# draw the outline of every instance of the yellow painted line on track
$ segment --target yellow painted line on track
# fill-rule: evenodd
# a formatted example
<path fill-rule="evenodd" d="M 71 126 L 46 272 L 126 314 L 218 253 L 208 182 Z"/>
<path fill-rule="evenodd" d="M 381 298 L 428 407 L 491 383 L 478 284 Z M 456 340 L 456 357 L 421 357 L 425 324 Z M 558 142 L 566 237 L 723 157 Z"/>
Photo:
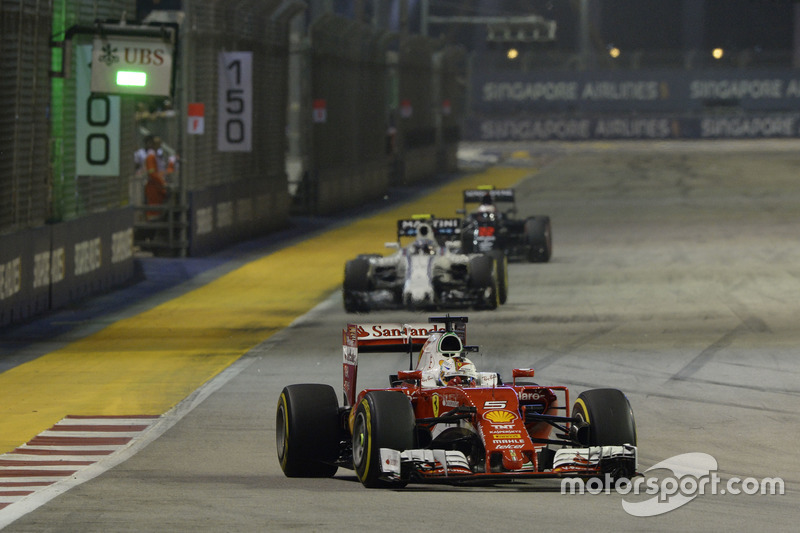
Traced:
<path fill-rule="evenodd" d="M 443 218 L 455 216 L 455 209 L 462 207 L 461 190 L 484 184 L 509 187 L 532 173 L 531 169 L 496 168 L 450 182 L 426 197 L 324 233 L 246 264 L 201 287 L 132 317 L 121 320 L 94 334 L 0 374 L 0 454 L 10 451 L 68 415 L 112 415 L 163 414 L 251 349 L 307 312 L 340 286 L 345 262 L 360 253 L 384 252 L 383 243 L 396 239 L 396 220 L 417 213 L 431 213 Z"/>

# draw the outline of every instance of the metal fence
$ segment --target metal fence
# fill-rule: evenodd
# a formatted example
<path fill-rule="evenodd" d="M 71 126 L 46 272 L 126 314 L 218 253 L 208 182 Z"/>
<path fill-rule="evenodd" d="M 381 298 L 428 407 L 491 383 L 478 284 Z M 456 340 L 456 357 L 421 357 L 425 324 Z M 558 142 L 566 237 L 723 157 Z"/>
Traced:
<path fill-rule="evenodd" d="M 50 31 L 52 16 L 49 3 L 43 2 L 1 0 L 0 5 L 0 103 L 0 204 L 0 234 L 41 224 L 50 216 L 48 202 L 50 193 L 48 112 L 50 101 Z"/>
<path fill-rule="evenodd" d="M 399 108 L 397 112 L 398 136 L 398 150 L 403 163 L 399 175 L 395 176 L 395 182 L 401 184 L 415 183 L 435 173 L 437 163 L 436 142 L 436 126 L 434 96 L 434 72 L 433 55 L 435 51 L 433 40 L 422 36 L 410 36 L 401 42 L 398 58 L 399 93 Z"/>
<path fill-rule="evenodd" d="M 298 7 L 282 0 L 244 0 L 233 5 L 223 0 L 184 4 L 185 21 L 181 47 L 183 55 L 177 94 L 181 107 L 196 102 L 205 103 L 205 134 L 182 136 L 181 170 L 190 224 L 190 254 L 203 253 L 242 238 L 250 237 L 287 225 L 290 205 L 285 166 L 286 148 L 286 114 L 288 66 L 288 21 Z M 219 151 L 217 134 L 221 119 L 218 103 L 218 59 L 221 52 L 247 51 L 252 53 L 252 148 L 248 151 Z"/>
<path fill-rule="evenodd" d="M 192 190 L 244 180 L 260 180 L 269 182 L 274 190 L 285 189 L 284 155 L 285 151 L 285 115 L 288 36 L 286 22 L 272 17 L 281 0 L 247 0 L 238 2 L 234 5 L 224 0 L 213 0 L 205 2 L 194 2 L 190 10 L 186 10 L 188 17 L 182 50 L 185 54 L 181 65 L 185 68 L 183 94 L 186 102 L 206 102 L 206 135 L 191 136 L 186 143 L 186 153 L 182 155 L 187 189 Z M 222 51 L 232 51 L 247 50 L 253 52 L 253 89 L 254 93 L 253 152 L 221 152 L 217 150 L 217 87 L 218 54 Z"/>
<path fill-rule="evenodd" d="M 54 0 L 52 33 L 54 43 L 58 46 L 53 50 L 59 64 L 52 79 L 51 116 L 51 131 L 50 138 L 52 165 L 51 222 L 72 220 L 89 214 L 130 205 L 129 184 L 133 177 L 134 170 L 132 156 L 138 144 L 134 120 L 135 101 L 128 97 L 120 97 L 119 158 L 120 164 L 119 173 L 112 175 L 79 175 L 76 158 L 77 150 L 77 91 L 78 47 L 91 44 L 91 35 L 79 34 L 70 39 L 69 29 L 80 25 L 91 26 L 95 21 L 118 19 L 126 14 L 135 14 L 136 0 Z"/>
<path fill-rule="evenodd" d="M 388 158 L 386 147 L 388 121 L 385 36 L 365 24 L 328 14 L 316 20 L 308 30 L 308 43 L 302 56 L 303 72 L 298 90 L 301 94 L 301 121 L 309 124 L 301 132 L 305 163 L 304 176 L 296 195 L 298 207 L 306 212 L 326 213 L 360 204 L 383 194 L 388 186 Z"/>
<path fill-rule="evenodd" d="M 294 129 L 290 134 L 299 141 L 292 160 L 300 166 L 294 195 L 296 212 L 325 214 L 356 206 L 383 196 L 390 186 L 408 185 L 457 168 L 456 153 L 466 101 L 466 57 L 464 50 L 424 36 L 401 34 L 380 30 L 368 24 L 328 13 L 314 20 L 307 30 L 307 39 L 296 52 L 299 85 L 294 88 L 300 112 L 292 122 Z"/>
<path fill-rule="evenodd" d="M 458 144 L 462 136 L 463 121 L 467 107 L 467 55 L 465 49 L 459 46 L 449 46 L 434 54 L 434 105 L 434 116 L 437 124 L 438 170 L 445 172 L 454 172 L 458 170 L 457 152 Z"/>
<path fill-rule="evenodd" d="M 178 194 L 166 220 L 169 249 L 174 252 L 200 255 L 287 224 L 290 204 L 285 172 L 288 41 L 287 20 L 304 5 L 294 0 L 244 0 L 239 2 L 183 0 L 180 11 L 152 13 L 179 23 L 174 98 L 96 94 L 88 89 L 87 55 L 94 36 L 116 27 L 136 25 L 133 15 L 147 16 L 146 3 L 133 0 L 0 0 L 0 213 L 0 325 L 13 322 L 130 281 L 134 274 L 136 209 L 142 210 L 143 180 L 135 171 L 133 156 L 147 133 L 162 137 L 165 147 L 182 157 L 176 185 Z M 217 145 L 218 59 L 221 52 L 244 51 L 253 55 L 252 148 L 245 152 L 222 152 Z M 85 173 L 87 159 L 97 162 L 90 148 L 83 124 L 97 122 L 94 111 L 107 112 L 114 107 L 113 143 L 104 137 L 101 151 L 119 164 L 111 170 L 94 168 Z M 195 102 L 206 103 L 206 135 L 186 135 L 186 105 Z"/>

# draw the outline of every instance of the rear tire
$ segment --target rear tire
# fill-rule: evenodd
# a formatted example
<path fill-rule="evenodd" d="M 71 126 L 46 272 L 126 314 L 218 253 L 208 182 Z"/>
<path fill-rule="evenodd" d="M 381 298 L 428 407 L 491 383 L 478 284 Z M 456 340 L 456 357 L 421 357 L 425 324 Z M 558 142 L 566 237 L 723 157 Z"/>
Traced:
<path fill-rule="evenodd" d="M 461 244 L 461 253 L 465 254 L 469 254 L 474 252 L 474 230 L 471 225 L 461 226 L 461 234 L 460 238 Z"/>
<path fill-rule="evenodd" d="M 471 287 L 484 291 L 484 300 L 474 307 L 479 308 L 493 310 L 497 308 L 499 304 L 499 294 L 498 281 L 494 264 L 495 264 L 494 258 L 488 255 L 480 255 L 470 259 L 469 272 Z M 486 289 L 489 289 L 487 294 Z"/>
<path fill-rule="evenodd" d="M 616 389 L 592 389 L 580 394 L 574 405 L 572 416 L 586 422 L 589 426 L 589 446 L 604 446 L 629 444 L 635 446 L 637 441 L 635 422 L 630 404 L 626 396 L 620 391 Z"/>
<path fill-rule="evenodd" d="M 322 384 L 301 384 L 284 387 L 279 399 L 276 416 L 276 441 L 278 457 L 282 470 L 287 477 L 332 477 L 337 471 L 338 467 L 333 463 L 339 458 L 339 446 L 342 433 L 339 426 L 338 401 L 333 387 Z"/>
<path fill-rule="evenodd" d="M 380 448 L 388 448 L 401 451 L 414 448 L 415 415 L 409 399 L 402 392 L 390 391 L 372 391 L 367 393 L 357 406 L 354 418 L 352 440 L 353 466 L 360 481 L 366 488 L 386 488 L 401 487 L 405 485 L 405 481 L 393 482 L 380 479 L 382 473 L 380 465 Z"/>
<path fill-rule="evenodd" d="M 525 221 L 524 228 L 525 241 L 529 248 L 527 256 L 530 262 L 548 262 L 552 254 L 552 235 L 551 224 L 549 216 L 539 216 L 529 218 Z"/>
<path fill-rule="evenodd" d="M 369 259 L 364 257 L 359 257 L 349 261 L 345 265 L 343 288 L 343 300 L 345 311 L 349 313 L 362 312 L 367 312 L 369 309 L 365 302 L 365 297 L 360 293 L 364 293 L 369 290 Z"/>

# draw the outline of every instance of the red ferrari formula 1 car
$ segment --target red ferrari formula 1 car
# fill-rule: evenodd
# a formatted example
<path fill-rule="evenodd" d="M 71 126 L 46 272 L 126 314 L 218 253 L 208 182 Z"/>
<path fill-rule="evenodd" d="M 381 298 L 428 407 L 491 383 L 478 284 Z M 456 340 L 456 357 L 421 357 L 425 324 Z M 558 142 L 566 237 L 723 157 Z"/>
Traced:
<path fill-rule="evenodd" d="M 276 421 L 277 456 L 287 477 L 332 477 L 340 467 L 353 469 L 365 487 L 401 487 L 409 483 L 493 483 L 512 479 L 565 476 L 631 478 L 637 470 L 636 430 L 633 414 L 625 394 L 615 389 L 597 389 L 581 392 L 570 411 L 567 387 L 538 385 L 529 381 L 534 375 L 533 369 L 514 369 L 512 384 L 505 384 L 495 372 L 478 372 L 469 357 L 478 347 L 465 346 L 467 317 L 431 317 L 428 324 L 348 324 L 343 333 L 344 406 L 340 406 L 333 387 L 323 384 L 301 384 L 284 387 L 278 402 Z M 355 393 L 359 354 L 366 352 L 408 351 L 410 355 L 420 350 L 415 368 L 390 376 L 390 388 L 370 389 Z"/>

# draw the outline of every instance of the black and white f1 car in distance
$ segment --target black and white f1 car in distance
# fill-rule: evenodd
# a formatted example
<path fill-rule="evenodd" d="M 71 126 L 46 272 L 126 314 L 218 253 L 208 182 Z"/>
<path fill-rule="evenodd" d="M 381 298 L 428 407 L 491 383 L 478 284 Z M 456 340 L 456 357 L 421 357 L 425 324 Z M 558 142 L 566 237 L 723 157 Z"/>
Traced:
<path fill-rule="evenodd" d="M 477 189 L 464 190 L 463 195 L 464 208 L 458 212 L 464 215 L 461 231 L 462 250 L 466 253 L 501 251 L 511 260 L 526 260 L 532 262 L 549 262 L 552 252 L 552 237 L 550 216 L 538 215 L 520 219 L 515 218 L 517 212 L 515 202 L 515 189 L 495 189 L 491 186 L 485 186 Z M 467 207 L 473 204 L 480 204 L 476 210 L 470 212 Z M 511 206 L 503 210 L 502 205 Z"/>
<path fill-rule="evenodd" d="M 424 310 L 454 308 L 494 309 L 507 300 L 507 265 L 505 256 L 480 253 L 461 253 L 458 237 L 461 219 L 439 219 L 426 215 L 419 215 L 414 218 L 397 220 L 397 242 L 388 242 L 385 247 L 395 249 L 395 253 L 385 257 L 377 254 L 363 254 L 347 262 L 345 266 L 343 289 L 344 308 L 348 312 L 365 312 L 378 309 L 399 309 Z M 402 238 L 415 238 L 409 245 L 401 246 Z"/>

